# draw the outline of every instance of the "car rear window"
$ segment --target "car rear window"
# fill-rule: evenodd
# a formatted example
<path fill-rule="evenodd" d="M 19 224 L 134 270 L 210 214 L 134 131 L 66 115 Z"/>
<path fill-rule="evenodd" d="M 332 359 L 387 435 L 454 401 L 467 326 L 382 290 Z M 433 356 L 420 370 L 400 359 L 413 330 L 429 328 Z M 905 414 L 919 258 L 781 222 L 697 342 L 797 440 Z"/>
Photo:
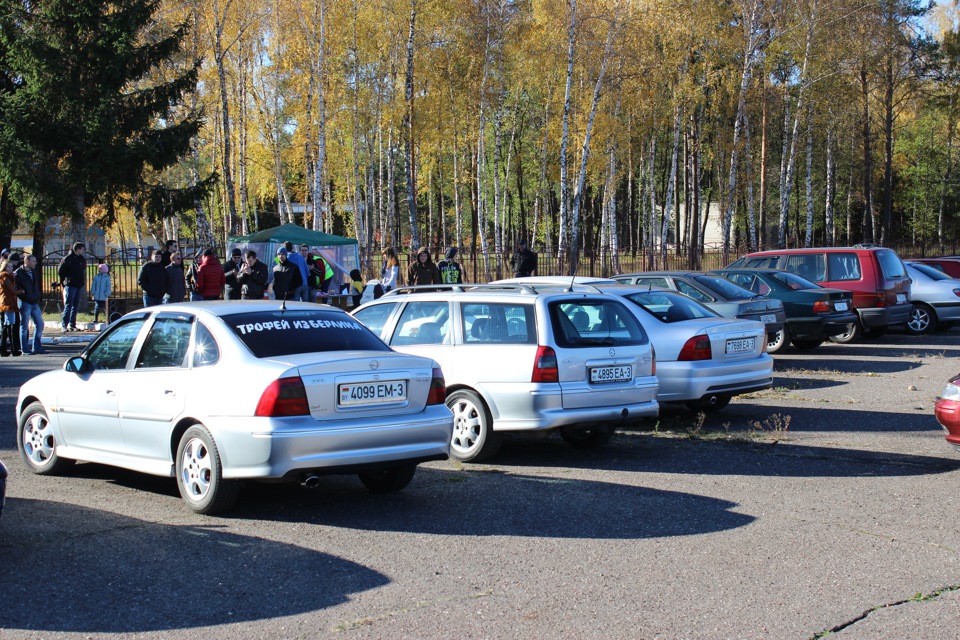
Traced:
<path fill-rule="evenodd" d="M 693 319 L 712 317 L 718 317 L 718 315 L 710 309 L 687 297 L 676 293 L 648 291 L 629 294 L 624 297 L 651 315 L 664 322 L 669 323 Z"/>
<path fill-rule="evenodd" d="M 941 270 L 939 270 L 933 266 L 924 264 L 914 263 L 910 263 L 912 268 L 936 281 L 945 280 L 950 280 L 951 278 Z"/>
<path fill-rule="evenodd" d="M 793 290 L 800 290 L 821 288 L 820 285 L 788 272 L 771 272 L 769 276 L 781 282 L 789 288 Z"/>
<path fill-rule="evenodd" d="M 389 351 L 388 347 L 355 318 L 340 312 L 318 308 L 317 310 L 287 310 L 261 311 L 226 315 L 221 318 L 258 359 L 304 353 L 362 350 Z"/>
<path fill-rule="evenodd" d="M 719 276 L 696 276 L 694 279 L 699 283 L 720 294 L 726 299 L 735 300 L 748 300 L 754 298 L 755 294 Z"/>
<path fill-rule="evenodd" d="M 902 262 L 895 252 L 888 250 L 876 252 L 877 257 L 880 264 L 881 270 L 885 279 L 897 279 L 907 277 L 906 271 Z"/>
<path fill-rule="evenodd" d="M 612 298 L 607 300 L 599 299 L 588 299 L 551 302 L 548 307 L 555 336 L 558 346 L 568 348 L 606 346 L 625 346 L 647 344 L 648 338 L 635 316 L 618 300 Z"/>

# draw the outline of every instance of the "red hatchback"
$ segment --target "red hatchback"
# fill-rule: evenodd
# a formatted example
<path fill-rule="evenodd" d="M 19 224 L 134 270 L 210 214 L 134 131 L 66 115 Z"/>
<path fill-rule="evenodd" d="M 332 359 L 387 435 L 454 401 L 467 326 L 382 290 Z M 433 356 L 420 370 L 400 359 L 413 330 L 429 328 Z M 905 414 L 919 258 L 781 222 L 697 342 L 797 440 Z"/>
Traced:
<path fill-rule="evenodd" d="M 956 376 L 949 381 L 940 397 L 936 399 L 934 407 L 936 418 L 943 427 L 946 433 L 946 440 L 960 451 L 960 376 Z"/>
<path fill-rule="evenodd" d="M 960 278 L 960 256 L 952 256 L 948 257 L 928 258 L 915 258 L 910 261 L 916 262 L 930 266 L 944 273 L 952 278 Z"/>

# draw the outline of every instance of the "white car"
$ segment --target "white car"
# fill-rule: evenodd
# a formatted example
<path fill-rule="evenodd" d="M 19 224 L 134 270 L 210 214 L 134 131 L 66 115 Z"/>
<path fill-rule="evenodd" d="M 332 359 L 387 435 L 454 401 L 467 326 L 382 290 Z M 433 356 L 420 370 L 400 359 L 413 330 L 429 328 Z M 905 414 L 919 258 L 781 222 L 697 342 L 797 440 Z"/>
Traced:
<path fill-rule="evenodd" d="M 456 417 L 450 454 L 461 461 L 480 461 L 496 454 L 502 432 L 558 429 L 565 441 L 579 448 L 598 446 L 610 439 L 616 425 L 658 414 L 657 387 L 651 342 L 627 304 L 612 296 L 593 292 L 537 291 L 525 285 L 490 285 L 403 286 L 353 311 L 354 316 L 379 335 L 395 350 L 435 359 L 442 365 L 448 393 L 447 402 Z"/>
<path fill-rule="evenodd" d="M 115 322 L 80 355 L 69 359 L 62 370 L 43 373 L 21 386 L 17 404 L 19 449 L 26 465 L 37 475 L 59 473 L 75 461 L 96 462 L 175 479 L 187 507 L 198 513 L 219 513 L 234 505 L 240 481 L 252 479 L 299 481 L 314 487 L 325 473 L 358 473 L 361 481 L 372 491 L 397 491 L 409 484 L 419 462 L 448 458 L 453 419 L 445 403 L 445 385 L 438 364 L 432 359 L 396 353 L 344 311 L 317 304 L 262 301 L 225 301 L 163 305 L 132 312 Z"/>

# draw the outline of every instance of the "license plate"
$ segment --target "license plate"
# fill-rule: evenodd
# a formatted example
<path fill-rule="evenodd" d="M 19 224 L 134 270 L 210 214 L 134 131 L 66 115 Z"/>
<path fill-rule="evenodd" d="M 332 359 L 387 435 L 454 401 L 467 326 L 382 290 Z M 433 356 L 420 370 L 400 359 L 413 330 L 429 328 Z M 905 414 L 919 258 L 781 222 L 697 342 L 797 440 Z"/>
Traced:
<path fill-rule="evenodd" d="M 752 352 L 755 348 L 755 342 L 756 338 L 731 339 L 726 340 L 725 351 L 728 354 L 734 354 Z"/>
<path fill-rule="evenodd" d="M 897 294 L 896 299 L 898 304 L 906 303 L 907 302 L 907 298 L 906 294 Z"/>
<path fill-rule="evenodd" d="M 633 379 L 632 366 L 629 365 L 625 366 L 590 367 L 590 383 L 603 383 L 628 381 Z"/>
<path fill-rule="evenodd" d="M 405 401 L 407 397 L 407 381 L 391 381 L 389 382 L 380 382 L 360 383 L 340 384 L 338 388 L 338 406 L 358 406 L 400 402 Z"/>
<path fill-rule="evenodd" d="M 837 311 L 847 311 L 848 309 L 848 303 L 844 302 L 837 302 L 834 304 L 836 312 Z"/>
<path fill-rule="evenodd" d="M 776 314 L 764 314 L 760 316 L 760 321 L 766 324 L 770 324 L 776 322 Z"/>

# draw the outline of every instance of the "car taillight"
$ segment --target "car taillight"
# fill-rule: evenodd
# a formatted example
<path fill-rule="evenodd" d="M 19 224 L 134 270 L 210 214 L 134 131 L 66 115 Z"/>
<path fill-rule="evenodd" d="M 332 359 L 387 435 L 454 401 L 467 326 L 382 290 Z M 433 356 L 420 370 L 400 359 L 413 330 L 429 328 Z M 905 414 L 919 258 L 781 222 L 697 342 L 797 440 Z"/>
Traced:
<path fill-rule="evenodd" d="M 537 350 L 531 380 L 531 382 L 540 382 L 547 383 L 559 381 L 558 363 L 555 351 L 552 347 L 540 345 Z"/>
<path fill-rule="evenodd" d="M 887 302 L 887 291 L 882 291 L 877 294 L 877 307 L 885 307 Z"/>
<path fill-rule="evenodd" d="M 435 367 L 432 371 L 432 378 L 427 400 L 427 405 L 433 405 L 444 404 L 446 397 L 445 381 L 441 368 Z"/>
<path fill-rule="evenodd" d="M 655 348 L 652 344 L 651 346 L 652 368 L 652 370 L 651 375 L 655 376 L 656 374 L 656 353 Z"/>
<path fill-rule="evenodd" d="M 830 313 L 830 308 L 829 303 L 825 301 L 816 301 L 813 305 L 813 313 Z"/>
<path fill-rule="evenodd" d="M 957 296 L 960 297 L 960 289 L 953 289 L 953 293 Z"/>
<path fill-rule="evenodd" d="M 263 393 L 259 401 L 254 416 L 263 417 L 276 417 L 306 415 L 310 414 L 305 389 L 302 380 L 299 376 L 277 379 L 271 383 Z"/>
<path fill-rule="evenodd" d="M 709 360 L 712 358 L 712 353 L 709 338 L 700 334 L 699 336 L 694 336 L 687 340 L 680 352 L 678 361 L 686 361 Z"/>

